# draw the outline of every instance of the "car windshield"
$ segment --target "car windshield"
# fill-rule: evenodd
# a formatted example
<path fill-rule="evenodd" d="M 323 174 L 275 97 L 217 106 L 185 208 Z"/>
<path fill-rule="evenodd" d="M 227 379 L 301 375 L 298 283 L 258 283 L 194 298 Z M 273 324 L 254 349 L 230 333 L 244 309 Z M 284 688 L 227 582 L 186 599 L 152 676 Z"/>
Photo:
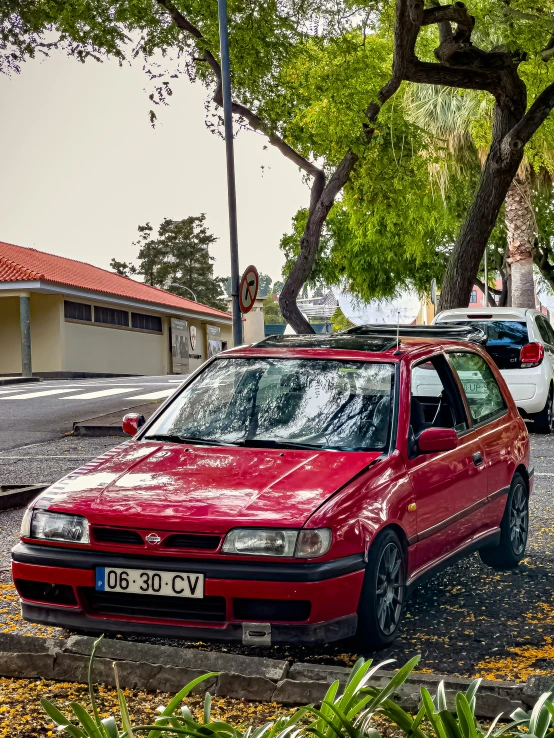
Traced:
<path fill-rule="evenodd" d="M 207 442 L 250 446 L 320 448 L 350 450 L 381 450 L 387 448 L 390 432 L 394 385 L 394 364 L 311 359 L 239 358 L 220 358 L 213 363 L 185 388 L 148 431 L 145 440 L 154 439 L 189 442 Z"/>

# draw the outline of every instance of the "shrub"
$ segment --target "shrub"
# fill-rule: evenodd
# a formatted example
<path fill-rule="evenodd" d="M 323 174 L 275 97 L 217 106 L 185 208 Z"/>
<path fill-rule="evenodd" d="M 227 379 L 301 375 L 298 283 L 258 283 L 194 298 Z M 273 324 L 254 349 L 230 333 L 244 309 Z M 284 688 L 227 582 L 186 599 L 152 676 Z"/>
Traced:
<path fill-rule="evenodd" d="M 88 678 L 91 706 L 91 714 L 79 703 L 70 703 L 75 722 L 70 721 L 49 701 L 43 698 L 41 705 L 60 730 L 76 738 L 181 738 L 338 738 L 379 738 L 379 732 L 372 726 L 374 715 L 384 716 L 409 738 L 496 738 L 514 736 L 529 738 L 554 738 L 552 692 L 543 694 L 530 714 L 519 708 L 511 714 L 511 722 L 498 727 L 501 714 L 495 719 L 486 732 L 475 718 L 475 708 L 480 679 L 474 680 L 467 690 L 456 694 L 454 707 L 448 708 L 444 685 L 441 681 L 433 698 L 426 688 L 421 689 L 421 708 L 414 717 L 397 704 L 393 697 L 420 660 L 419 656 L 414 657 L 395 674 L 383 689 L 370 684 L 372 677 L 387 661 L 374 666 L 371 660 L 360 659 L 354 666 L 342 692 L 338 680 L 331 684 L 319 708 L 309 705 L 260 728 L 241 731 L 224 722 L 211 720 L 211 698 L 209 692 L 205 696 L 202 721 L 196 720 L 186 706 L 181 704 L 196 686 L 217 673 L 212 671 L 190 682 L 162 709 L 153 724 L 133 726 L 124 694 L 120 688 L 116 663 L 114 667 L 119 705 L 119 716 L 100 719 L 93 688 L 92 669 L 97 644 L 96 640 L 89 664 Z"/>

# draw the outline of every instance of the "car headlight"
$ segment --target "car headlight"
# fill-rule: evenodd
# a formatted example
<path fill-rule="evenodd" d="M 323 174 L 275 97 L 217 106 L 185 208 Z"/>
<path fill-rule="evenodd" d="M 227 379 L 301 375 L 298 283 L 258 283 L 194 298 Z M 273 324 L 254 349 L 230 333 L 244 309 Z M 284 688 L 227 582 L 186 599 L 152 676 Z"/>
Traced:
<path fill-rule="evenodd" d="M 311 530 L 291 530 L 239 528 L 230 531 L 227 535 L 222 548 L 223 553 L 246 555 L 311 558 L 323 555 L 329 550 L 331 542 L 331 531 L 327 529 Z"/>
<path fill-rule="evenodd" d="M 83 516 L 59 513 L 36 509 L 27 511 L 23 521 L 21 535 L 25 537 L 47 540 L 86 544 L 90 543 L 88 521 Z M 24 529 L 25 525 L 29 530 L 28 534 Z M 28 515 L 30 523 L 26 521 Z"/>

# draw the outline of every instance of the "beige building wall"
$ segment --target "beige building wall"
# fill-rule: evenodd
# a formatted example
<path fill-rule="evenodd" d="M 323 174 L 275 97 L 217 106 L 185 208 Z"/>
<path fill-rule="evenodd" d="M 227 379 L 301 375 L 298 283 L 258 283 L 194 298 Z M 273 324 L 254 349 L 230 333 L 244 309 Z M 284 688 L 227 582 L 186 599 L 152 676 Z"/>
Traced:
<path fill-rule="evenodd" d="M 31 324 L 31 344 L 33 373 L 59 372 L 63 370 L 63 297 L 59 295 L 48 295 L 37 293 L 31 293 L 30 298 Z"/>
<path fill-rule="evenodd" d="M 15 296 L 5 297 L 0 295 L 0 375 L 8 374 L 21 373 L 21 339 L 19 317 L 19 297 Z"/>
<path fill-rule="evenodd" d="M 81 323 L 64 322 L 65 339 L 64 372 L 79 372 L 113 374 L 163 375 L 167 372 L 168 339 L 166 328 L 164 334 L 156 334 Z"/>

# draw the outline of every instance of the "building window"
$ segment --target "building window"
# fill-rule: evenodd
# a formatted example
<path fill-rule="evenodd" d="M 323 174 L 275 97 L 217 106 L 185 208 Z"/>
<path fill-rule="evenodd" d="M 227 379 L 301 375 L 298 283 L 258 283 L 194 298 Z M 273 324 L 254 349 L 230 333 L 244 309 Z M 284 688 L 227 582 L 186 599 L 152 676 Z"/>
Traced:
<path fill-rule="evenodd" d="M 87 321 L 92 322 L 92 305 L 65 300 L 64 303 L 64 315 L 66 319 L 71 320 Z"/>
<path fill-rule="evenodd" d="M 470 303 L 477 303 L 477 292 L 476 290 L 472 290 L 471 292 Z"/>
<path fill-rule="evenodd" d="M 133 328 L 138 329 L 158 332 L 163 333 L 162 325 L 162 321 L 161 317 L 152 315 L 132 312 L 131 315 L 131 324 Z"/>
<path fill-rule="evenodd" d="M 121 310 L 110 308 L 95 306 L 94 311 L 94 322 L 103 324 L 129 327 L 129 315 L 128 311 Z"/>

